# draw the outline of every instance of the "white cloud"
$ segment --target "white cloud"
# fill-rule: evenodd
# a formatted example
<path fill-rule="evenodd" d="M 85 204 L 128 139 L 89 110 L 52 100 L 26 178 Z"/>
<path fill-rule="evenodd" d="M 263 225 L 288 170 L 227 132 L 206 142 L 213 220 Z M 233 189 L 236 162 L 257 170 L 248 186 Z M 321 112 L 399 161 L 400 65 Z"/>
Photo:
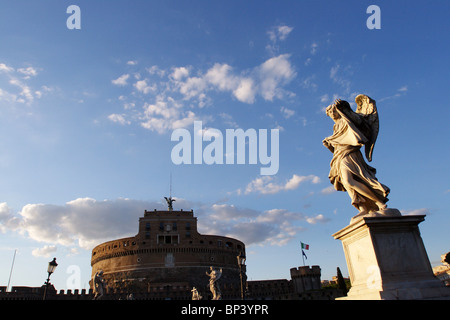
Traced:
<path fill-rule="evenodd" d="M 400 211 L 402 215 L 429 215 L 430 213 L 429 209 L 427 208 L 420 208 L 418 209 L 404 209 L 400 210 Z"/>
<path fill-rule="evenodd" d="M 255 100 L 255 89 L 254 82 L 252 79 L 248 78 L 243 78 L 245 79 L 241 79 L 239 84 L 237 88 L 233 91 L 233 95 L 240 101 L 246 103 L 252 104 Z"/>
<path fill-rule="evenodd" d="M 384 100 L 394 99 L 398 98 L 407 94 L 408 90 L 408 86 L 406 84 L 398 89 L 396 93 L 390 96 L 384 97 L 379 99 L 379 102 L 386 101 Z"/>
<path fill-rule="evenodd" d="M 177 67 L 179 68 L 174 68 L 174 70 L 171 75 L 171 76 L 174 80 L 179 81 L 184 78 L 188 76 L 189 74 L 189 69 L 185 67 Z"/>
<path fill-rule="evenodd" d="M 6 65 L 5 63 L 0 63 L 0 76 L 5 78 L 10 87 L 5 86 L 4 88 L 0 88 L 0 101 L 5 101 L 12 104 L 17 103 L 29 105 L 32 105 L 36 98 L 40 99 L 43 95 L 52 91 L 54 89 L 45 85 L 41 85 L 39 89 L 33 88 L 27 81 L 32 77 L 37 77 L 40 69 L 32 66 L 15 69 L 14 67 Z"/>
<path fill-rule="evenodd" d="M 17 102 L 17 95 L 9 92 L 0 88 L 0 100 L 5 101 L 10 103 L 13 102 Z"/>
<path fill-rule="evenodd" d="M 290 179 L 283 184 L 278 184 L 274 182 L 275 178 L 272 176 L 263 176 L 255 179 L 247 185 L 245 190 L 245 194 L 253 193 L 268 194 L 274 194 L 278 193 L 282 191 L 287 191 L 297 189 L 301 183 L 309 181 L 314 184 L 320 183 L 320 178 L 314 175 L 301 176 L 294 174 Z"/>
<path fill-rule="evenodd" d="M 351 81 L 349 80 L 352 75 L 352 68 L 350 65 L 342 67 L 340 64 L 335 64 L 330 70 L 330 79 L 335 83 L 342 87 L 345 91 L 344 90 L 345 95 L 350 93 Z"/>
<path fill-rule="evenodd" d="M 173 74 L 173 79 L 187 78 L 182 82 L 178 82 L 179 91 L 183 94 L 186 99 L 190 99 L 198 97 L 202 94 L 214 89 L 224 92 L 231 92 L 235 98 L 241 102 L 251 104 L 255 102 L 256 95 L 259 94 L 266 100 L 272 101 L 274 97 L 282 99 L 284 91 L 280 88 L 294 78 L 296 74 L 289 61 L 290 55 L 284 54 L 269 59 L 249 72 L 245 72 L 241 75 L 233 73 L 232 67 L 227 64 L 221 64 L 217 63 L 212 67 L 203 75 L 192 77 L 185 77 L 187 71 L 180 71 L 179 67 Z"/>
<path fill-rule="evenodd" d="M 282 41 L 286 39 L 293 29 L 293 27 L 290 27 L 286 25 L 278 25 L 280 26 L 276 26 L 270 29 L 267 33 L 269 35 L 269 39 L 273 42 L 280 40 Z"/>
<path fill-rule="evenodd" d="M 317 52 L 318 44 L 314 42 L 314 43 L 311 44 L 311 49 L 310 53 L 313 55 Z"/>
<path fill-rule="evenodd" d="M 278 37 L 281 40 L 285 40 L 290 33 L 293 29 L 293 27 L 288 27 L 290 26 L 282 25 L 284 26 L 279 26 L 277 27 Z"/>
<path fill-rule="evenodd" d="M 144 202 L 135 200 L 123 199 L 98 201 L 91 198 L 80 198 L 68 202 L 64 205 L 38 204 L 29 204 L 23 207 L 19 214 L 19 221 L 14 229 L 24 235 L 36 241 L 50 243 L 53 245 L 59 244 L 65 246 L 70 246 L 77 245 L 82 248 L 89 249 L 101 242 L 121 237 L 131 236 L 136 234 L 138 217 L 143 214 L 145 209 L 162 207 L 159 203 Z"/>
<path fill-rule="evenodd" d="M 40 204 L 28 204 L 16 215 L 12 214 L 6 203 L 0 204 L 0 230 L 8 231 L 14 231 L 35 241 L 46 243 L 44 247 L 33 250 L 33 256 L 47 256 L 55 251 L 57 245 L 69 247 L 73 254 L 77 252 L 77 247 L 89 250 L 101 243 L 119 238 L 137 235 L 139 218 L 143 216 L 145 210 L 165 210 L 166 206 L 161 202 L 148 202 L 121 198 L 114 200 L 106 200 L 100 201 L 90 198 L 78 198 L 62 205 Z M 263 211 L 239 207 L 229 204 L 214 204 L 196 203 L 177 198 L 175 209 L 181 208 L 186 210 L 193 209 L 198 220 L 198 229 L 201 234 L 209 234 L 234 237 L 244 242 L 247 246 L 254 244 L 284 245 L 305 229 L 305 224 L 323 223 L 329 221 L 322 215 L 310 217 L 298 212 L 294 212 L 284 209 L 274 209 Z M 14 220 L 14 223 L 7 222 Z"/>
<path fill-rule="evenodd" d="M 272 101 L 274 97 L 282 98 L 283 92 L 280 87 L 280 85 L 288 83 L 291 80 L 296 76 L 296 73 L 289 62 L 290 54 L 283 54 L 276 57 L 271 58 L 266 61 L 259 67 L 260 85 L 260 92 L 265 100 Z"/>
<path fill-rule="evenodd" d="M 306 229 L 301 223 L 310 224 L 320 222 L 326 222 L 329 220 L 321 215 L 314 217 L 307 217 L 303 214 L 298 212 L 294 212 L 284 209 L 274 209 L 263 211 L 264 212 L 246 208 L 239 208 L 228 204 L 212 205 L 211 207 L 203 205 L 199 211 L 199 229 L 200 233 L 223 235 L 236 238 L 244 242 L 246 246 L 253 245 L 276 245 L 281 246 L 286 244 L 290 241 L 295 238 L 298 233 Z"/>
<path fill-rule="evenodd" d="M 293 28 L 286 25 L 279 25 L 271 28 L 267 33 L 269 37 L 270 42 L 267 44 L 266 48 L 272 56 L 273 55 L 277 55 L 279 51 L 278 43 L 287 39 L 288 35 L 292 32 Z"/>
<path fill-rule="evenodd" d="M 33 77 L 38 76 L 38 69 L 31 66 L 24 68 L 20 68 L 16 69 L 3 63 L 0 63 L 0 73 L 8 79 L 8 83 L 12 86 L 12 89 L 8 89 L 0 88 L 0 99 L 9 103 L 18 103 L 30 105 L 32 104 L 35 98 L 41 98 L 44 92 L 49 92 L 44 90 L 47 86 L 41 86 L 42 90 L 37 90 L 28 85 L 26 81 Z"/>
<path fill-rule="evenodd" d="M 33 250 L 32 251 L 32 255 L 36 257 L 50 257 L 52 253 L 56 252 L 57 250 L 56 246 L 50 245 L 46 245 L 42 248 L 37 248 Z"/>
<path fill-rule="evenodd" d="M 160 77 L 164 77 L 166 74 L 166 70 L 163 70 L 158 67 L 158 66 L 155 65 L 149 68 L 146 68 L 147 72 L 151 75 L 156 75 Z"/>
<path fill-rule="evenodd" d="M 16 102 L 31 104 L 33 102 L 34 98 L 32 91 L 30 87 L 19 80 L 15 78 L 13 78 L 8 82 L 12 85 L 16 86 L 21 89 L 21 91 L 17 96 Z"/>
<path fill-rule="evenodd" d="M 197 118 L 196 114 L 190 110 L 183 110 L 183 105 L 171 97 L 158 96 L 154 104 L 145 103 L 143 107 L 144 112 L 140 117 L 141 126 L 152 131 L 155 131 L 161 134 L 171 130 L 188 126 L 192 124 Z"/>
<path fill-rule="evenodd" d="M 18 72 L 24 75 L 25 75 L 26 80 L 27 79 L 33 76 L 36 76 L 38 73 L 37 69 L 34 68 L 30 66 L 30 67 L 25 68 L 21 68 L 17 69 L 17 73 Z"/>
<path fill-rule="evenodd" d="M 110 120 L 124 125 L 124 120 L 137 123 L 144 128 L 163 134 L 172 129 L 189 125 L 200 118 L 197 109 L 201 109 L 212 104 L 211 94 L 220 92 L 229 94 L 233 98 L 242 103 L 253 104 L 259 96 L 266 100 L 271 101 L 294 95 L 283 88 L 295 77 L 296 73 L 289 60 L 291 55 L 283 54 L 269 59 L 258 66 L 238 72 L 226 63 L 216 63 L 204 72 L 192 70 L 192 66 L 173 67 L 166 71 L 156 66 L 146 69 L 153 77 L 141 79 L 139 71 L 135 75 L 136 81 L 133 85 L 129 94 L 120 94 L 119 101 L 125 101 L 123 113 L 109 115 Z M 130 74 L 124 74 L 111 82 L 116 85 L 126 85 Z M 201 118 L 204 121 L 213 117 L 203 114 Z M 134 107 L 139 105 L 143 107 L 139 109 Z M 160 77 L 155 79 L 154 75 Z"/>
<path fill-rule="evenodd" d="M 287 119 L 291 117 L 295 114 L 295 111 L 287 108 L 283 106 L 280 109 L 281 112 L 284 118 L 285 117 Z"/>
<path fill-rule="evenodd" d="M 145 79 L 143 80 L 137 81 L 134 85 L 138 91 L 143 93 L 146 94 L 147 94 L 151 92 L 155 92 L 156 90 L 157 89 L 155 84 L 151 85 L 147 84 L 147 79 Z"/>
<path fill-rule="evenodd" d="M 127 65 L 137 65 L 138 62 L 134 60 L 129 60 L 131 61 L 127 61 Z"/>
<path fill-rule="evenodd" d="M 14 216 L 13 212 L 12 211 L 9 207 L 6 202 L 2 202 L 4 203 L 0 203 L 0 232 L 5 233 L 9 230 L 16 230 L 18 227 L 20 219 Z"/>
<path fill-rule="evenodd" d="M 185 82 L 181 83 L 180 84 L 180 90 L 178 91 L 184 95 L 185 99 L 189 99 L 193 98 L 198 97 L 206 91 L 208 83 L 207 82 L 203 77 L 188 77 Z"/>
<path fill-rule="evenodd" d="M 331 68 L 330 71 L 330 78 L 334 80 L 336 79 L 337 74 L 340 67 L 340 66 L 341 65 L 337 64 Z"/>
<path fill-rule="evenodd" d="M 121 124 L 121 125 L 130 124 L 131 122 L 125 119 L 124 115 L 120 114 L 112 114 L 108 116 L 109 117 L 107 118 L 113 122 Z"/>
<path fill-rule="evenodd" d="M 325 94 L 320 97 L 320 102 L 325 103 L 329 101 L 329 97 L 328 94 Z"/>
<path fill-rule="evenodd" d="M 14 68 L 6 65 L 7 64 L 1 63 L 0 64 L 0 72 L 7 72 L 5 73 L 13 72 L 14 70 Z"/>
<path fill-rule="evenodd" d="M 204 79 L 222 91 L 229 91 L 233 90 L 236 86 L 239 79 L 235 76 L 231 75 L 232 67 L 227 64 L 222 64 L 216 63 L 213 67 L 209 69 L 205 75 Z"/>
<path fill-rule="evenodd" d="M 127 85 L 127 81 L 130 75 L 128 74 L 123 74 L 118 78 L 114 80 L 111 81 L 114 85 L 123 86 Z"/>
<path fill-rule="evenodd" d="M 309 224 L 324 223 L 328 222 L 330 219 L 327 218 L 321 214 L 319 214 L 313 217 L 306 217 L 306 220 Z"/>
<path fill-rule="evenodd" d="M 335 192 L 336 192 L 336 190 L 334 186 L 332 185 L 330 186 L 329 186 L 321 190 L 321 193 L 325 195 L 331 194 Z"/>

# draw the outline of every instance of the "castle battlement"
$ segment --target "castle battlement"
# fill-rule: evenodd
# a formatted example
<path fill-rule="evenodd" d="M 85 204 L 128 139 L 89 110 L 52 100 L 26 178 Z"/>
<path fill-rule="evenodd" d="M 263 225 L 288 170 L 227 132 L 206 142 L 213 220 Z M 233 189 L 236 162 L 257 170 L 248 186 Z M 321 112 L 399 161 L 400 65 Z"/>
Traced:
<path fill-rule="evenodd" d="M 321 270 L 319 266 L 310 266 L 312 267 L 306 266 L 301 266 L 297 268 L 291 268 L 290 270 L 291 278 L 293 279 L 299 277 L 317 277 L 317 275 L 320 279 L 321 274 Z"/>

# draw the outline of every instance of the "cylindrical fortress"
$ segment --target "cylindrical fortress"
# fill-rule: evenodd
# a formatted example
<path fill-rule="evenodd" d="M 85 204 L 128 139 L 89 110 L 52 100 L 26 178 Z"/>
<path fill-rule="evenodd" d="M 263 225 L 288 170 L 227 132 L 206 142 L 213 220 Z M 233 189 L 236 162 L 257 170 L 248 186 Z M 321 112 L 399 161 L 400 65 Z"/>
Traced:
<path fill-rule="evenodd" d="M 131 293 L 150 299 L 189 299 L 194 286 L 205 300 L 213 296 L 209 290 L 209 278 L 207 274 L 212 266 L 217 271 L 222 270 L 222 276 L 218 281 L 222 294 L 222 299 L 239 299 L 241 290 L 241 279 L 237 256 L 241 253 L 245 254 L 245 246 L 243 242 L 229 237 L 199 234 L 197 230 L 197 218 L 193 216 L 193 211 L 156 211 L 145 211 L 144 217 L 139 218 L 139 231 L 137 236 L 109 241 L 96 246 L 92 251 L 91 264 L 92 268 L 92 278 L 99 271 L 103 271 L 103 277 L 107 284 L 108 292 L 118 292 Z M 242 272 L 244 283 L 246 278 L 244 265 Z"/>

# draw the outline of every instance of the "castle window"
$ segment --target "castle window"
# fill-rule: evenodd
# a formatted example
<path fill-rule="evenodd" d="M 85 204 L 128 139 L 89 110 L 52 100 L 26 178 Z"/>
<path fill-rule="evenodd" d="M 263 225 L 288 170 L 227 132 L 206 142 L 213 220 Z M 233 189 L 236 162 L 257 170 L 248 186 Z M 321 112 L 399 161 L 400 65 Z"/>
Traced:
<path fill-rule="evenodd" d="M 191 228 L 190 224 L 188 221 L 186 224 L 186 230 L 190 230 Z"/>
<path fill-rule="evenodd" d="M 145 226 L 145 230 L 149 231 L 150 229 L 150 223 L 147 222 Z"/>
<path fill-rule="evenodd" d="M 177 224 L 178 223 L 174 222 L 173 221 L 172 230 L 176 231 L 177 229 Z"/>
<path fill-rule="evenodd" d="M 179 244 L 179 236 L 177 235 L 158 235 L 157 242 L 158 240 L 158 244 Z"/>
<path fill-rule="evenodd" d="M 148 239 L 150 238 L 150 232 L 146 232 L 145 234 L 145 238 Z"/>
<path fill-rule="evenodd" d="M 171 238 L 171 243 L 175 244 L 179 244 L 179 236 L 177 235 L 172 235 Z"/>
<path fill-rule="evenodd" d="M 165 230 L 164 229 L 164 226 L 163 222 L 160 222 L 159 229 L 161 231 Z"/>

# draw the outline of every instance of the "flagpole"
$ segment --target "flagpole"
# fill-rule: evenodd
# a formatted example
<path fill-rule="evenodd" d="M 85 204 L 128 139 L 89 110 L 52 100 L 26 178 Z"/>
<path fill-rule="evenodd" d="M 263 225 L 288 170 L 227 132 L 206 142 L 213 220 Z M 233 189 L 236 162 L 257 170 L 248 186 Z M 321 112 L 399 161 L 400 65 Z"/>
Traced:
<path fill-rule="evenodd" d="M 10 282 L 11 278 L 14 265 L 16 253 L 17 249 L 15 249 L 12 263 L 10 273 L 8 283 L 6 292 L 7 290 L 8 292 L 9 285 L 10 287 Z"/>
<path fill-rule="evenodd" d="M 303 266 L 305 266 L 304 255 L 303 248 L 302 250 L 302 254 Z"/>
<path fill-rule="evenodd" d="M 305 243 L 301 242 L 300 241 L 302 254 L 303 266 L 306 266 L 304 258 L 306 257 L 307 259 L 306 255 L 303 250 L 304 249 L 308 250 L 309 249 L 309 245 L 307 244 L 303 244 Z"/>

